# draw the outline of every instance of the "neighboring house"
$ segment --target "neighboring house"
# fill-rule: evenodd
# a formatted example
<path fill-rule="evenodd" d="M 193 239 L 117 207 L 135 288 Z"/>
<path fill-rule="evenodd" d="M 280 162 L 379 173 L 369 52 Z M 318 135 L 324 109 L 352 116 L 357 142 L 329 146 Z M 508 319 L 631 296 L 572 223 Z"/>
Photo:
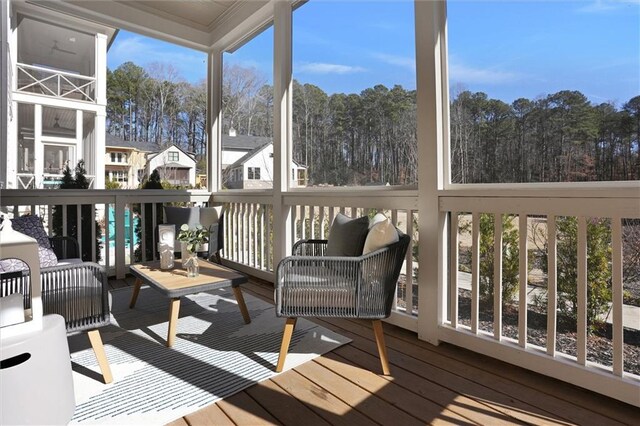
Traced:
<path fill-rule="evenodd" d="M 105 181 L 111 181 L 119 183 L 121 189 L 137 189 L 146 173 L 146 169 L 147 155 L 157 150 L 156 146 L 152 144 L 126 141 L 113 135 L 107 134 L 105 145 L 106 150 L 104 159 L 105 165 Z"/>
<path fill-rule="evenodd" d="M 270 140 L 248 152 L 233 163 L 224 169 L 223 173 L 225 186 L 229 189 L 264 189 L 273 187 L 273 145 Z M 306 186 L 306 176 L 307 170 L 305 166 L 300 165 L 294 161 L 292 164 L 292 180 L 290 186 L 293 188 Z"/>
<path fill-rule="evenodd" d="M 172 145 L 159 152 L 147 155 L 146 172 L 148 176 L 157 169 L 162 180 L 166 180 L 173 185 L 187 186 L 190 185 L 194 188 L 196 181 L 196 161 L 194 156 L 184 151 L 175 145 Z"/>
<path fill-rule="evenodd" d="M 221 170 L 224 171 L 229 166 L 233 164 L 248 153 L 259 147 L 271 142 L 271 137 L 264 137 L 244 135 L 237 135 L 235 130 L 231 129 L 228 136 L 223 134 L 221 144 Z"/>
<path fill-rule="evenodd" d="M 7 81 L 10 87 L 6 90 L 7 110 L 0 127 L 6 128 L 6 135 L 0 141 L 0 186 L 14 189 L 53 188 L 58 186 L 64 168 L 68 165 L 72 170 L 80 160 L 84 160 L 87 174 L 93 188 L 104 188 L 105 119 L 106 115 L 106 60 L 107 50 L 116 33 L 114 29 L 61 14 L 23 2 L 11 2 L 8 28 L 2 23 L 3 52 L 0 62 L 7 65 Z"/>

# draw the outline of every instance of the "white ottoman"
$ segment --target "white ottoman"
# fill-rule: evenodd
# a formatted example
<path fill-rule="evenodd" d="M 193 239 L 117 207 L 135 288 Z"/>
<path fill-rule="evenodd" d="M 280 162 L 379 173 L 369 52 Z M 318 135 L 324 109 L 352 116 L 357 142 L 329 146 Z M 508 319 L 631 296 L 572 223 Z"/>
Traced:
<path fill-rule="evenodd" d="M 75 409 L 75 401 L 71 365 L 64 318 L 59 315 L 47 315 L 42 318 L 42 330 L 35 330 L 28 322 L 0 328 L 0 424 L 67 424 L 72 417 Z"/>

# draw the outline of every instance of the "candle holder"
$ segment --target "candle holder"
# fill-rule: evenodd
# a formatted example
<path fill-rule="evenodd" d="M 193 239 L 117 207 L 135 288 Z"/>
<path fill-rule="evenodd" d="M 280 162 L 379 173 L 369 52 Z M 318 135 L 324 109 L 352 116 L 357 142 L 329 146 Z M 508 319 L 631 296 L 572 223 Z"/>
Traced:
<path fill-rule="evenodd" d="M 158 226 L 159 232 L 158 250 L 160 259 L 160 269 L 164 270 L 173 268 L 174 264 L 174 255 L 175 233 L 175 225 L 171 224 L 163 224 Z"/>

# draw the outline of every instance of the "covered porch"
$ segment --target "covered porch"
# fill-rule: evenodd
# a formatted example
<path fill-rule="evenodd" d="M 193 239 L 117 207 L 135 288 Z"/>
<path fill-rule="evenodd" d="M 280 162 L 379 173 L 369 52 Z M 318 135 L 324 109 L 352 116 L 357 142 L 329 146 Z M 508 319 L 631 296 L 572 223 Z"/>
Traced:
<path fill-rule="evenodd" d="M 296 424 L 303 418 L 314 424 L 420 423 L 578 423 L 635 423 L 640 405 L 640 376 L 626 367 L 623 277 L 623 227 L 640 218 L 638 181 L 579 184 L 452 185 L 450 171 L 447 21 L 446 2 L 415 1 L 416 41 L 418 186 L 409 187 L 291 188 L 292 14 L 297 2 L 282 1 L 200 2 L 194 10 L 172 2 L 115 2 L 44 2 L 49 8 L 208 52 L 208 107 L 207 186 L 212 191 L 110 190 L 21 191 L 3 190 L 1 204 L 7 211 L 47 215 L 55 205 L 90 206 L 99 218 L 114 212 L 115 238 L 104 232 L 102 256 L 92 244 L 93 261 L 101 261 L 110 272 L 112 288 L 131 285 L 127 275 L 129 263 L 157 259 L 154 229 L 162 221 L 157 209 L 174 202 L 198 205 L 222 202 L 227 206 L 223 263 L 253 277 L 246 290 L 258 297 L 272 302 L 274 271 L 279 261 L 288 255 L 294 242 L 301 238 L 325 238 L 332 219 L 340 212 L 356 217 L 383 210 L 412 240 L 392 314 L 385 325 L 393 376 L 378 376 L 376 350 L 368 324 L 345 320 L 324 320 L 319 323 L 353 339 L 352 343 L 293 370 L 259 384 L 178 421 L 173 424 Z M 269 23 L 274 29 L 273 189 L 256 191 L 221 190 L 222 98 L 222 56 Z M 543 311 L 545 342 L 529 339 L 530 317 L 529 285 L 520 285 L 517 290 L 515 333 L 505 333 L 502 294 L 502 218 L 511 214 L 520 251 L 516 260 L 519 282 L 529 282 L 529 230 L 533 221 L 544 218 L 548 300 Z M 589 217 L 610 220 L 611 242 L 611 314 L 610 363 L 593 362 L 587 318 Z M 564 272 L 558 260 L 556 222 L 568 216 L 577 222 L 576 285 L 578 304 L 572 354 L 558 350 L 557 276 Z M 493 310 L 490 319 L 483 319 L 480 302 L 481 216 L 490 213 L 495 231 L 494 250 Z M 134 240 L 135 229 L 126 223 L 126 212 L 140 210 L 141 233 L 139 248 L 126 242 Z M 460 284 L 462 256 L 468 256 L 470 288 L 466 293 Z M 468 244 L 461 245 L 463 221 L 469 228 Z"/>

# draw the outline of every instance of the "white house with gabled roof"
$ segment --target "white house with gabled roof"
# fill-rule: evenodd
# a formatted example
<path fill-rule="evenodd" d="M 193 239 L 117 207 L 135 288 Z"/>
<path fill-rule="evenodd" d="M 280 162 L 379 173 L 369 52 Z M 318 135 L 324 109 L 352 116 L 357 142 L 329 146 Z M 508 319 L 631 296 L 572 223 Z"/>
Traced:
<path fill-rule="evenodd" d="M 262 138 L 267 140 L 267 141 L 246 153 L 232 164 L 226 167 L 223 172 L 223 181 L 227 189 L 268 189 L 273 187 L 273 144 L 269 138 Z M 291 165 L 292 169 L 290 186 L 293 188 L 306 186 L 307 178 L 307 168 L 293 160 Z M 224 157 L 225 150 L 222 150 Z"/>
<path fill-rule="evenodd" d="M 196 161 L 194 156 L 175 145 L 172 145 L 159 152 L 147 154 L 146 173 L 148 177 L 154 170 L 158 170 L 160 177 L 173 185 L 186 186 L 190 185 L 195 187 L 196 179 Z"/>

